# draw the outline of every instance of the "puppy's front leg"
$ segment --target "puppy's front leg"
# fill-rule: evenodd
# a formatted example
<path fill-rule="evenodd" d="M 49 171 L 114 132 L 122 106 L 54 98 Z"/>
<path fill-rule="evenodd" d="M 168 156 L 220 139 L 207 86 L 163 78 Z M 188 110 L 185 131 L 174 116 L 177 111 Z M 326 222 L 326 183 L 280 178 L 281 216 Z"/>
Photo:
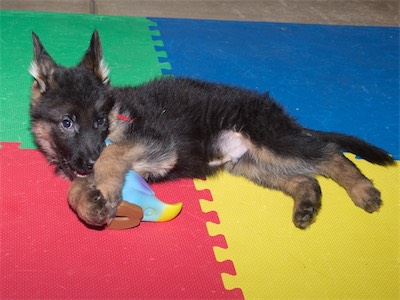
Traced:
<path fill-rule="evenodd" d="M 84 222 L 90 225 L 97 226 L 103 226 L 111 221 L 115 216 L 117 207 L 121 200 L 120 197 L 121 189 L 124 179 L 125 174 L 129 168 L 129 164 L 126 159 L 126 155 L 129 151 L 131 145 L 121 144 L 113 144 L 104 149 L 95 165 L 95 173 L 83 178 L 75 178 L 72 183 L 69 192 L 69 203 L 71 207 Z"/>
<path fill-rule="evenodd" d="M 121 201 L 121 193 L 126 174 L 129 169 L 132 169 L 146 179 L 163 177 L 175 166 L 177 159 L 174 147 L 167 147 L 159 141 L 143 139 L 145 140 L 127 141 L 109 145 L 102 152 L 94 167 L 94 179 L 93 185 L 88 188 L 85 185 L 88 205 L 85 205 L 93 211 L 86 213 L 85 221 L 90 224 L 98 226 L 108 224 L 115 216 L 117 207 Z"/>
<path fill-rule="evenodd" d="M 128 143 L 119 143 L 107 146 L 102 152 L 99 158 L 94 165 L 94 180 L 93 185 L 87 193 L 88 201 L 93 204 L 91 206 L 94 211 L 90 214 L 96 217 L 95 219 L 89 220 L 89 223 L 96 225 L 103 225 L 109 223 L 115 216 L 117 208 L 121 201 L 121 195 L 122 187 L 126 173 L 130 167 L 128 152 L 134 146 Z"/>

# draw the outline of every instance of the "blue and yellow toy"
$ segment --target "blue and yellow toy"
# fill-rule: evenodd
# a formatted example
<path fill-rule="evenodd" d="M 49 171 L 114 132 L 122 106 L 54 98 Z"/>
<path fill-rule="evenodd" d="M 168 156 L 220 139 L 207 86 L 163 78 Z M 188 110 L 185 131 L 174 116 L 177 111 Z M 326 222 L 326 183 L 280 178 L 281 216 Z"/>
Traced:
<path fill-rule="evenodd" d="M 180 202 L 173 204 L 167 204 L 161 201 L 156 197 L 154 192 L 143 178 L 135 172 L 131 170 L 129 170 L 126 176 L 122 192 L 122 198 L 123 200 L 118 207 L 116 216 L 108 226 L 111 229 L 125 229 L 135 227 L 139 225 L 141 221 L 162 222 L 168 221 L 173 219 L 180 213 L 183 204 Z"/>

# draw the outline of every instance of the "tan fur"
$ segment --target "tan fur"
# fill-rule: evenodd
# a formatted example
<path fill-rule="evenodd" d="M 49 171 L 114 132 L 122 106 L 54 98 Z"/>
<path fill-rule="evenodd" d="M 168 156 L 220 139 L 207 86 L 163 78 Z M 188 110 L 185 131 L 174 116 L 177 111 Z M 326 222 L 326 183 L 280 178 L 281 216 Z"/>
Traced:
<path fill-rule="evenodd" d="M 85 215 L 84 211 L 86 211 L 86 207 L 85 206 L 87 202 L 86 199 L 86 194 L 84 191 L 88 191 L 91 184 L 93 184 L 94 180 L 93 181 L 93 176 L 89 177 L 89 176 L 86 178 L 75 178 L 71 184 L 69 191 L 68 197 L 69 203 L 71 207 L 72 208 L 81 215 Z"/>
<path fill-rule="evenodd" d="M 241 133 L 237 132 L 231 133 L 228 132 L 223 134 L 217 142 L 218 146 L 224 149 L 219 160 L 215 160 L 208 163 L 211 165 L 226 164 L 228 161 L 232 163 L 225 166 L 225 169 L 229 171 L 230 165 L 234 165 L 242 156 L 245 153 L 250 156 L 256 165 L 259 165 L 268 170 L 274 173 L 285 175 L 308 174 L 315 174 L 316 172 L 315 168 L 311 165 L 300 159 L 289 157 L 283 157 L 274 153 L 265 147 L 255 145 L 251 140 Z M 236 157 L 236 160 L 231 159 Z"/>
<path fill-rule="evenodd" d="M 318 183 L 314 178 L 303 175 L 288 175 L 272 172 L 267 168 L 263 168 L 261 164 L 255 162 L 249 154 L 245 154 L 241 160 L 235 165 L 230 167 L 228 171 L 233 174 L 245 177 L 257 184 L 265 187 L 279 190 L 292 197 L 294 200 L 293 221 L 296 226 L 300 228 L 306 228 L 312 222 L 320 207 L 320 198 L 321 192 Z"/>
<path fill-rule="evenodd" d="M 252 157 L 256 162 L 261 164 L 268 168 L 272 171 L 279 174 L 291 175 L 300 174 L 315 174 L 315 169 L 313 166 L 298 158 L 288 157 L 283 157 L 274 153 L 270 150 L 264 147 L 260 147 L 252 144 L 249 152 Z"/>
<path fill-rule="evenodd" d="M 31 90 L 31 105 L 35 106 L 38 105 L 41 98 L 41 94 L 39 84 L 36 80 L 32 83 Z"/>
<path fill-rule="evenodd" d="M 36 138 L 36 141 L 49 158 L 52 159 L 56 157 L 56 153 L 54 152 L 54 148 L 52 144 L 51 129 L 50 124 L 44 121 L 37 121 L 32 124 L 32 128 L 31 129 L 34 134 Z"/>
<path fill-rule="evenodd" d="M 29 69 L 30 74 L 32 75 L 35 80 L 33 87 L 39 92 L 39 94 L 45 91 L 46 89 L 46 85 L 41 75 L 42 73 L 42 71 L 36 62 L 32 62 Z"/>
<path fill-rule="evenodd" d="M 88 193 L 94 184 L 94 176 L 89 176 L 85 178 L 75 178 L 71 184 L 69 191 L 68 198 L 70 206 L 78 215 L 81 219 L 87 222 L 91 220 L 91 214 L 93 211 L 93 202 L 87 201 L 88 197 Z"/>
<path fill-rule="evenodd" d="M 306 182 L 310 182 L 310 178 L 304 175 L 296 174 L 289 175 L 284 173 L 278 173 L 271 171 L 267 164 L 262 162 L 254 160 L 253 155 L 247 152 L 243 157 L 236 165 L 227 166 L 226 170 L 235 175 L 243 176 L 260 185 L 269 188 L 278 189 L 295 198 L 301 198 L 302 194 L 301 190 L 307 188 L 309 184 Z"/>
<path fill-rule="evenodd" d="M 127 154 L 127 159 L 130 163 L 130 168 L 146 179 L 151 178 L 159 178 L 164 176 L 172 169 L 173 169 L 177 162 L 177 153 L 164 152 L 162 155 L 158 155 L 152 158 L 147 156 L 147 152 L 148 153 L 152 151 L 149 146 L 137 144 L 133 147 L 132 147 Z"/>
<path fill-rule="evenodd" d="M 103 59 L 102 60 L 101 58 L 99 67 L 97 71 L 97 76 L 104 82 L 102 83 L 108 84 L 109 82 L 109 75 L 110 71 L 108 67 L 108 66 Z"/>
<path fill-rule="evenodd" d="M 158 177 L 164 176 L 170 170 L 175 166 L 177 159 L 175 155 L 166 155 L 153 160 L 148 158 L 147 153 L 150 150 L 146 146 L 139 143 L 122 142 L 115 144 L 111 144 L 104 149 L 100 157 L 96 162 L 94 168 L 95 179 L 94 179 L 96 187 L 102 194 L 111 207 L 115 207 L 121 200 L 120 195 L 126 172 L 131 168 L 144 178 L 148 178 L 149 176 Z"/>
<path fill-rule="evenodd" d="M 123 120 L 119 120 L 117 116 L 121 114 L 118 108 L 114 108 L 111 112 L 109 116 L 110 128 L 109 127 L 110 135 L 109 133 L 108 139 L 112 141 L 113 143 L 117 143 L 124 140 L 126 136 L 126 131 L 130 123 Z"/>
<path fill-rule="evenodd" d="M 369 212 L 375 211 L 381 206 L 380 192 L 375 188 L 370 180 L 366 178 L 354 164 L 344 156 L 340 154 L 336 154 L 331 157 L 331 159 L 320 164 L 318 166 L 324 176 L 331 178 L 340 185 L 345 188 L 347 192 L 355 204 Z"/>
<path fill-rule="evenodd" d="M 130 163 L 127 157 L 127 155 L 133 145 L 126 143 L 121 143 L 117 144 L 113 144 L 106 147 L 99 158 L 96 162 L 94 167 L 95 175 L 95 181 L 97 189 L 100 190 L 105 198 L 111 201 L 119 201 L 119 196 L 124 179 L 124 175 L 130 169 Z"/>
<path fill-rule="evenodd" d="M 53 75 L 55 70 L 55 66 L 52 61 L 46 61 L 41 64 L 43 65 L 38 65 L 37 62 L 33 61 L 30 66 L 29 71 L 35 80 L 36 84 L 38 84 L 34 87 L 37 88 L 38 92 L 41 93 L 45 92 L 45 91 L 50 88 L 48 87 L 57 84 L 54 80 Z"/>

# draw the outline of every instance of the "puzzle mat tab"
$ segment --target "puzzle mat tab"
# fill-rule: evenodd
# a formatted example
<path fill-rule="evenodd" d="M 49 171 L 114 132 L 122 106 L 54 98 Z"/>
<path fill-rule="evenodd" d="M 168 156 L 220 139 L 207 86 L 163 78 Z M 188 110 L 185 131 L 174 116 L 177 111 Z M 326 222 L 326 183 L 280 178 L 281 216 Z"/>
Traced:
<path fill-rule="evenodd" d="M 1 82 L 0 89 L 0 141 L 21 142 L 23 148 L 35 148 L 29 128 L 29 95 L 32 79 L 28 69 L 33 56 L 31 32 L 36 32 L 41 39 L 46 49 L 58 64 L 69 66 L 77 64 L 88 46 L 91 35 L 95 27 L 99 30 L 104 50 L 104 57 L 111 70 L 110 77 L 112 83 L 118 85 L 137 84 L 161 75 L 164 69 L 170 69 L 169 63 L 159 59 L 165 59 L 166 55 L 155 23 L 145 18 L 120 17 L 66 14 L 18 12 L 0 11 L 0 49 Z"/>
<path fill-rule="evenodd" d="M 337 26 L 250 22 L 193 20 L 152 18 L 157 24 L 162 35 L 174 75 L 195 77 L 211 81 L 223 82 L 261 91 L 268 91 L 283 104 L 286 109 L 304 125 L 317 130 L 342 132 L 360 137 L 390 152 L 396 159 L 400 159 L 400 117 L 399 84 L 400 80 L 399 63 L 400 27 Z"/>
<path fill-rule="evenodd" d="M 263 189 L 243 179 L 226 174 L 204 181 L 198 180 L 194 183 L 198 189 L 209 189 L 212 195 L 213 201 L 201 201 L 201 207 L 206 212 L 214 211 L 218 213 L 220 224 L 208 223 L 210 235 L 224 234 L 228 249 L 215 248 L 216 258 L 222 261 L 228 259 L 233 261 L 237 276 L 225 274 L 223 279 L 227 289 L 240 287 L 246 299 L 272 299 L 276 298 L 291 299 L 297 298 L 312 299 L 340 299 L 344 298 L 359 299 L 367 298 L 382 299 L 399 299 L 399 278 L 400 186 L 400 166 L 385 168 L 371 164 L 363 160 L 352 159 L 367 177 L 371 178 L 382 193 L 384 204 L 378 213 L 369 214 L 355 206 L 344 190 L 331 180 L 319 178 L 323 194 L 321 210 L 315 223 L 307 230 L 296 229 L 291 220 L 293 200 L 282 193 Z"/>

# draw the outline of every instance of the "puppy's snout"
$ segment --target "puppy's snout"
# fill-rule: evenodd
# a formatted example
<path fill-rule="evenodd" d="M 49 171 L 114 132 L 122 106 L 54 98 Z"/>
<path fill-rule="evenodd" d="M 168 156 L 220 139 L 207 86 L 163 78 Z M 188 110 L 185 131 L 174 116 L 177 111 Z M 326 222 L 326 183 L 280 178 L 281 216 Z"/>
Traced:
<path fill-rule="evenodd" d="M 86 168 L 91 171 L 91 169 L 92 171 L 96 160 L 91 158 L 87 160 L 86 163 Z"/>
<path fill-rule="evenodd" d="M 95 161 L 96 163 L 97 156 L 95 157 L 90 157 L 84 158 L 86 157 L 80 157 L 75 160 L 73 165 L 76 172 L 83 175 L 91 173 L 93 172 Z"/>

